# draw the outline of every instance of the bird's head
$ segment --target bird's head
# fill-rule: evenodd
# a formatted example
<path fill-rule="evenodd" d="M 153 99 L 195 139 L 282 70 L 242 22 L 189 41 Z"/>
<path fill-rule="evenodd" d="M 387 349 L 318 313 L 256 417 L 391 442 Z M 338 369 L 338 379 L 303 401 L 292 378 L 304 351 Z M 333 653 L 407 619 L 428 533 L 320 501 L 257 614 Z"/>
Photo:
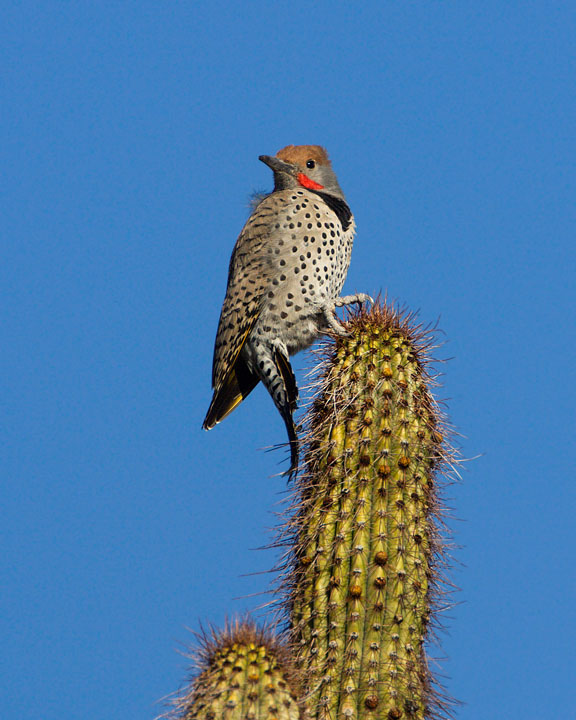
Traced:
<path fill-rule="evenodd" d="M 274 171 L 275 190 L 293 189 L 301 187 L 316 191 L 326 192 L 339 197 L 344 197 L 326 151 L 323 147 L 315 145 L 303 145 L 299 146 L 289 145 L 282 149 L 274 156 L 262 155 L 258 158 Z"/>

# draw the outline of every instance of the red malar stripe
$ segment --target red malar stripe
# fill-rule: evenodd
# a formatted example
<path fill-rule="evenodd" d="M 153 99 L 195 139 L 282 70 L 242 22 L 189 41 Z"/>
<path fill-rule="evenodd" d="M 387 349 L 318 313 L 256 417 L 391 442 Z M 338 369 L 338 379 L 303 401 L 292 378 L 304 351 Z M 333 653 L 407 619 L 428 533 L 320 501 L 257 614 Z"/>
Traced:
<path fill-rule="evenodd" d="M 303 173 L 299 173 L 297 176 L 297 179 L 300 185 L 304 187 L 312 190 L 316 190 L 323 189 L 323 186 L 319 184 L 312 180 Z"/>

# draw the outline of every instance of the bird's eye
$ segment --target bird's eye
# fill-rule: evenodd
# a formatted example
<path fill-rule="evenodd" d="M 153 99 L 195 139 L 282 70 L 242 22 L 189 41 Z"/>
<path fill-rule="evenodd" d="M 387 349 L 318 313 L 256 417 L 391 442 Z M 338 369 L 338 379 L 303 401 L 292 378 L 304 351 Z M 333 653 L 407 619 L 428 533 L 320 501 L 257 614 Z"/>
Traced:
<path fill-rule="evenodd" d="M 313 160 L 308 160 L 306 163 L 306 167 L 310 169 L 313 169 L 315 166 L 315 161 Z"/>

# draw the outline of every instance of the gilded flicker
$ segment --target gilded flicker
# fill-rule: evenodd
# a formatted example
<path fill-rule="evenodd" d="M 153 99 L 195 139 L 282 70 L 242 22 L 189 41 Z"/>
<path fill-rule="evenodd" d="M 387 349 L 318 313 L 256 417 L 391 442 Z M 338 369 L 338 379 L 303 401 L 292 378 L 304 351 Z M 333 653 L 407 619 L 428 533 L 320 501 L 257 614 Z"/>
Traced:
<path fill-rule="evenodd" d="M 262 381 L 270 394 L 285 423 L 291 447 L 291 474 L 298 466 L 298 440 L 293 418 L 298 398 L 298 388 L 288 357 L 310 346 L 323 333 L 348 334 L 335 315 L 335 307 L 370 300 L 364 293 L 343 297 L 339 296 L 348 270 L 355 229 L 354 219 L 325 150 L 319 146 L 309 145 L 297 146 L 289 145 L 278 152 L 275 157 L 263 155 L 258 158 L 271 168 L 274 174 L 274 190 L 260 201 L 240 233 L 230 260 L 227 289 L 215 342 L 212 381 L 214 395 L 202 427 L 208 430 L 226 417 Z"/>

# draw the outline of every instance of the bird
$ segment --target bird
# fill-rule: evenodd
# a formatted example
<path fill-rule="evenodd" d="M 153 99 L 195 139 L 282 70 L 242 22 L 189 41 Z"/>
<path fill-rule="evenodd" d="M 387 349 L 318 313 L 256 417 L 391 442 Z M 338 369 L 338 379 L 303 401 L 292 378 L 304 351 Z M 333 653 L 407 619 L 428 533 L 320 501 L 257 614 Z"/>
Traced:
<path fill-rule="evenodd" d="M 290 477 L 297 471 L 299 459 L 299 443 L 293 415 L 298 403 L 298 387 L 289 357 L 309 346 L 323 334 L 349 335 L 335 313 L 335 308 L 373 300 L 364 293 L 340 297 L 349 266 L 355 230 L 354 219 L 325 149 L 317 145 L 287 145 L 273 156 L 262 155 L 258 158 L 274 172 L 274 190 L 259 201 L 240 233 L 230 259 L 226 294 L 221 311 L 214 349 L 212 377 L 213 397 L 202 426 L 208 431 L 229 415 L 262 380 L 284 422 L 290 446 Z"/>

